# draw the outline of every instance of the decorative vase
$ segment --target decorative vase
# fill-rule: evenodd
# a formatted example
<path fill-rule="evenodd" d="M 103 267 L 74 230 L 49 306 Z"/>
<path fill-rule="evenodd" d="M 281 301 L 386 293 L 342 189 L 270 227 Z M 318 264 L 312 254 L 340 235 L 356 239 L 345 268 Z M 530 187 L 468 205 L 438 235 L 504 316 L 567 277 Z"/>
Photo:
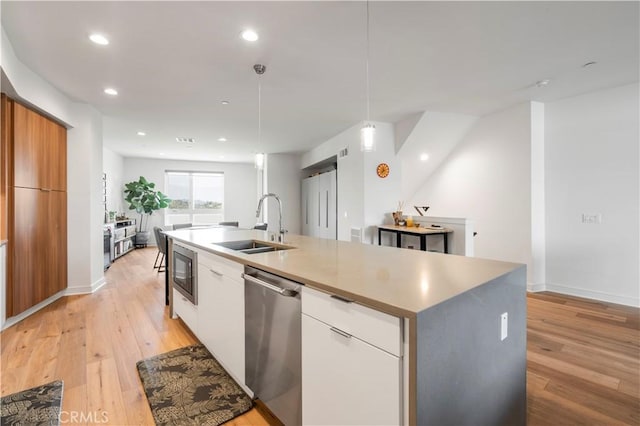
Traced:
<path fill-rule="evenodd" d="M 394 219 L 394 223 L 395 225 L 399 225 L 399 222 L 403 220 L 403 212 L 401 211 L 397 211 L 392 213 L 393 219 Z"/>

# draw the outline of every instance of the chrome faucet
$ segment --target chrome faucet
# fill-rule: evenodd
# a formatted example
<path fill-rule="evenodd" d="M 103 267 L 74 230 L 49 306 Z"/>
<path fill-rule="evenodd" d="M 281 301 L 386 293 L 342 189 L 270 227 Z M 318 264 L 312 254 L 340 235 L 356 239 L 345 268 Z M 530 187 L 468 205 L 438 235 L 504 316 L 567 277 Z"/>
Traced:
<path fill-rule="evenodd" d="M 275 198 L 277 200 L 279 207 L 279 236 L 278 240 L 280 243 L 284 243 L 284 239 L 285 231 L 282 224 L 282 203 L 280 199 L 276 194 L 272 193 L 267 193 L 260 198 L 256 212 L 256 218 L 259 218 L 262 208 L 263 202 L 266 198 L 271 197 Z"/>

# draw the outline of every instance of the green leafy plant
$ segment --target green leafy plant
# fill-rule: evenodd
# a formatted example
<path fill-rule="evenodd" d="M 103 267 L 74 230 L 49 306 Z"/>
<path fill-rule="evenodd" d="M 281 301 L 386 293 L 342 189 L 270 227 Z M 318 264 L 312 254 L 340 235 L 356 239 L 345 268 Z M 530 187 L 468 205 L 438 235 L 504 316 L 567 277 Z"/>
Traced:
<path fill-rule="evenodd" d="M 140 218 L 139 231 L 145 232 L 148 224 L 148 217 L 155 211 L 168 207 L 171 201 L 166 195 L 159 191 L 155 190 L 155 184 L 146 180 L 142 175 L 138 180 L 125 184 L 125 200 L 129 205 L 129 210 L 134 210 L 140 214 Z M 145 216 L 147 220 L 145 224 Z"/>

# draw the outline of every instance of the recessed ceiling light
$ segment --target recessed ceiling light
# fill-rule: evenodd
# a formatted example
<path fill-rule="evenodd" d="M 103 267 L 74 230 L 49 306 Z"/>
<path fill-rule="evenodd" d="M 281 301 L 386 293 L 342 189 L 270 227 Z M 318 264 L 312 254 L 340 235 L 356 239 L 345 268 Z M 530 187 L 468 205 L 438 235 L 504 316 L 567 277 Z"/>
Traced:
<path fill-rule="evenodd" d="M 93 42 L 100 45 L 107 45 L 109 44 L 109 40 L 104 36 L 100 34 L 94 33 L 89 36 L 89 39 Z"/>
<path fill-rule="evenodd" d="M 221 137 L 217 139 L 219 140 L 217 141 L 221 142 L 225 142 L 228 140 L 224 137 Z"/>
<path fill-rule="evenodd" d="M 539 88 L 547 86 L 552 81 L 549 79 L 544 79 L 539 81 L 538 81 L 535 83 L 536 87 L 540 87 Z"/>
<path fill-rule="evenodd" d="M 219 159 L 223 159 L 226 157 L 224 155 L 220 155 L 219 158 Z"/>
<path fill-rule="evenodd" d="M 242 32 L 241 35 L 244 40 L 252 42 L 257 41 L 259 37 L 257 33 L 251 29 L 247 29 Z"/>
<path fill-rule="evenodd" d="M 159 153 L 160 156 L 164 156 L 166 154 L 162 152 Z"/>
<path fill-rule="evenodd" d="M 229 105 L 230 102 L 226 100 L 224 100 L 220 102 L 222 103 L 220 104 L 225 105 Z"/>
<path fill-rule="evenodd" d="M 104 93 L 109 95 L 114 96 L 118 95 L 118 91 L 112 88 L 106 88 L 105 90 L 104 88 Z"/>
<path fill-rule="evenodd" d="M 146 133 L 142 131 L 138 131 L 137 134 L 139 136 L 146 136 Z"/>
<path fill-rule="evenodd" d="M 429 155 L 425 153 L 422 153 L 420 156 L 420 160 L 423 161 L 427 161 L 429 159 Z"/>

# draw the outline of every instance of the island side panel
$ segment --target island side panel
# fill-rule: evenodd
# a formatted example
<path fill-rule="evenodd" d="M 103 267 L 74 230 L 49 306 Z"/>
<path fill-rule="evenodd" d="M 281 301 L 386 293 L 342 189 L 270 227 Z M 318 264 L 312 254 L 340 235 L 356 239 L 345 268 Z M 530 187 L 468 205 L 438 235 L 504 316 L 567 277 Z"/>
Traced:
<path fill-rule="evenodd" d="M 422 312 L 417 315 L 417 390 L 417 425 L 526 425 L 526 270 L 524 266 Z M 501 315 L 504 311 L 508 313 L 508 337 L 501 341 Z"/>

